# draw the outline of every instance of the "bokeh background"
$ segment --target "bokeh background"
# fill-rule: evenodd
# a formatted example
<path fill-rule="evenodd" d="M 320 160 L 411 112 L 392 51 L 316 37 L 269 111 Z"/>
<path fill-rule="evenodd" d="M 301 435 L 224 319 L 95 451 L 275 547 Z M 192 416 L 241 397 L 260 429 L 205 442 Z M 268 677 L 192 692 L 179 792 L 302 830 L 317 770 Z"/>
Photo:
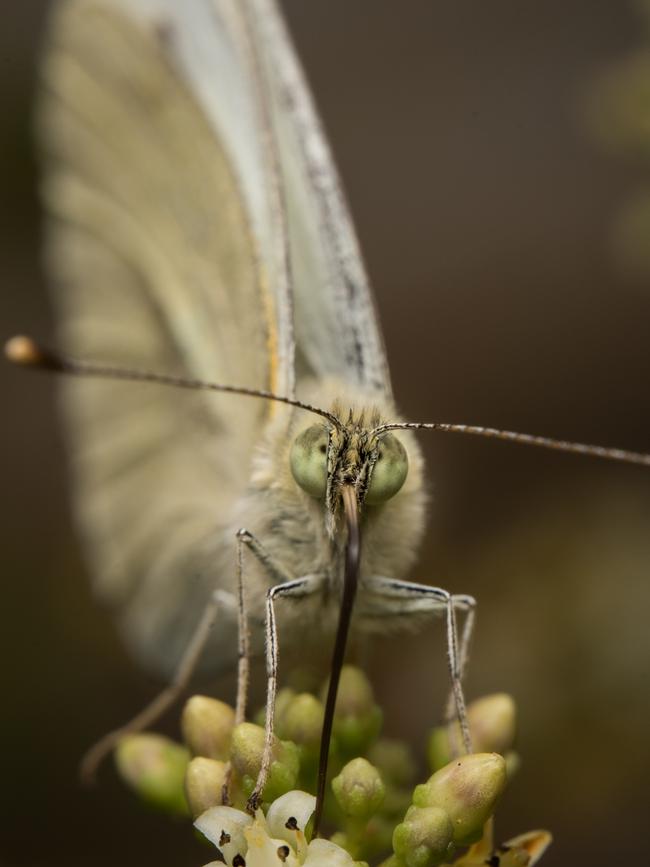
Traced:
<path fill-rule="evenodd" d="M 519 0 L 391 2 L 387 0 L 283 0 L 338 158 L 378 297 L 399 402 L 407 418 L 478 423 L 649 451 L 650 278 L 629 267 L 616 242 L 618 215 L 649 181 L 650 165 L 640 148 L 629 158 L 601 147 L 593 130 L 601 106 L 593 82 L 648 41 L 648 16 L 624 0 L 523 3 Z M 506 689 L 519 700 L 521 769 L 497 816 L 501 839 L 532 827 L 548 827 L 556 837 L 544 865 L 605 865 L 647 862 L 649 687 L 650 475 L 641 469 L 493 443 L 430 435 L 423 439 L 434 494 L 428 536 L 414 577 L 478 596 L 480 613 L 468 688 L 470 696 Z M 68 511 L 62 450 L 50 379 L 2 367 L 0 551 L 2 558 L 1 864 L 8 865 L 198 864 L 207 859 L 184 825 L 175 826 L 136 808 L 107 768 L 96 791 L 82 792 L 76 780 L 78 758 L 88 743 L 139 708 L 158 686 L 130 664 L 111 623 L 91 597 Z M 39 219 L 30 120 L 47 1 L 24 0 L 5 10 L 0 37 L 2 207 L 0 324 L 3 336 L 25 330 L 47 339 L 52 329 L 39 258 Z M 408 736 L 422 756 L 425 731 L 437 719 L 445 691 L 443 630 L 435 625 L 424 635 L 378 642 L 370 666 L 386 714 L 386 732 Z"/>

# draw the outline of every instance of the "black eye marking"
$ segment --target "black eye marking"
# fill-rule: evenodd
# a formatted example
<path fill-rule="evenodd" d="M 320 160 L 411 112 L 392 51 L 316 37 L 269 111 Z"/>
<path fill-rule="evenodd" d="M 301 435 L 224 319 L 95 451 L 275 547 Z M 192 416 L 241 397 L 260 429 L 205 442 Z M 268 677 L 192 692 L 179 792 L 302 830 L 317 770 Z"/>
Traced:
<path fill-rule="evenodd" d="M 295 817 L 290 817 L 285 824 L 285 827 L 290 830 L 295 831 L 299 830 L 297 821 Z"/>
<path fill-rule="evenodd" d="M 233 859 L 232 863 L 233 867 L 246 867 L 246 862 L 244 858 L 241 854 L 237 854 Z"/>
<path fill-rule="evenodd" d="M 219 840 L 219 846 L 221 846 L 225 845 L 231 841 L 231 836 L 224 830 L 222 830 Z"/>
<path fill-rule="evenodd" d="M 321 444 L 319 448 L 320 453 L 322 454 L 326 454 L 327 450 L 327 448 L 325 444 Z"/>
<path fill-rule="evenodd" d="M 289 856 L 290 852 L 289 846 L 283 845 L 278 848 L 277 853 L 279 858 L 281 862 L 285 862 Z"/>

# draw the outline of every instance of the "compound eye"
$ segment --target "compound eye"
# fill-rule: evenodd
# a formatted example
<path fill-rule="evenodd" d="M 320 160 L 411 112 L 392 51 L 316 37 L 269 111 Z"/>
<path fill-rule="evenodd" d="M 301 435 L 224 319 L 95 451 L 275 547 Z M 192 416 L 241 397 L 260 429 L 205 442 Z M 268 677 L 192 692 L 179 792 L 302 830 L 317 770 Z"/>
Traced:
<path fill-rule="evenodd" d="M 379 456 L 373 467 L 372 474 L 365 498 L 366 502 L 371 505 L 383 503 L 392 497 L 402 488 L 408 473 L 408 459 L 406 451 L 400 440 L 392 434 L 388 433 L 383 436 L 379 445 Z"/>
<path fill-rule="evenodd" d="M 293 477 L 299 486 L 308 494 L 317 499 L 323 499 L 326 493 L 327 483 L 327 468 L 328 430 L 321 425 L 317 424 L 308 428 L 296 437 L 292 446 L 290 456 L 290 464 Z"/>

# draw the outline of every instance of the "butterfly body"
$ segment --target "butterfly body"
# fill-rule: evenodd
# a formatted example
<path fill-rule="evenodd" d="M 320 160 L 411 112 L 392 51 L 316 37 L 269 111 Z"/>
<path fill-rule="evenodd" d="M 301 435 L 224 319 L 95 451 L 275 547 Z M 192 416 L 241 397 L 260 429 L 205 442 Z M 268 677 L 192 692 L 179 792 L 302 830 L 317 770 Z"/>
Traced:
<path fill-rule="evenodd" d="M 238 532 L 244 527 L 263 547 L 268 559 L 265 563 L 250 555 L 245 560 L 247 609 L 251 620 L 261 627 L 264 621 L 266 593 L 272 584 L 310 576 L 314 589 L 297 604 L 289 602 L 278 608 L 279 630 L 284 646 L 319 643 L 333 634 L 339 613 L 343 579 L 343 539 L 340 508 L 329 509 L 324 498 L 313 498 L 298 486 L 290 470 L 291 445 L 314 421 L 307 414 L 281 408 L 268 420 L 252 456 L 250 480 L 243 494 L 234 504 L 226 524 L 221 523 L 214 536 L 214 559 L 202 581 L 204 595 L 214 586 L 235 596 L 235 544 Z M 373 576 L 403 577 L 413 563 L 424 526 L 425 497 L 421 455 L 415 440 L 408 436 L 409 476 L 397 497 L 383 504 L 364 506 L 360 515 L 364 543 L 359 576 L 359 594 L 356 617 L 359 630 L 368 631 L 389 629 L 389 607 L 379 619 L 363 602 L 373 599 Z M 360 395 L 354 401 L 343 383 L 331 381 L 305 391 L 309 399 L 336 411 L 351 422 L 344 428 L 341 474 L 354 483 L 363 465 L 363 450 L 358 445 L 384 417 L 395 418 L 394 410 Z M 209 648 L 204 657 L 207 667 L 231 665 L 236 631 L 236 608 L 234 604 L 223 613 L 224 622 L 214 634 L 219 646 Z M 178 624 L 171 616 L 168 635 L 153 640 L 154 649 L 177 640 Z M 183 619 L 189 631 L 206 599 L 197 598 L 192 617 L 183 606 Z M 261 653 L 263 629 L 253 629 L 253 648 Z M 405 626 L 404 619 L 396 613 L 394 626 Z"/>
<path fill-rule="evenodd" d="M 233 667 L 237 658 L 237 562 L 243 565 L 246 601 L 253 630 L 253 649 L 261 653 L 269 641 L 269 599 L 278 587 L 290 587 L 274 615 L 283 646 L 313 644 L 335 633 L 344 583 L 346 532 L 342 492 L 353 489 L 362 537 L 354 618 L 357 631 L 381 631 L 411 624 L 451 606 L 449 594 L 397 586 L 412 566 L 424 526 L 425 499 L 421 453 L 411 431 L 377 435 L 380 425 L 399 422 L 372 297 L 341 188 L 317 115 L 277 6 L 269 0 L 132 0 L 61 0 L 55 7 L 44 71 L 39 123 L 44 155 L 43 193 L 49 214 L 47 244 L 61 342 L 71 356 L 129 370 L 150 370 L 180 380 L 219 383 L 304 401 L 325 411 L 321 420 L 297 406 L 206 391 L 184 391 L 124 376 L 93 381 L 72 377 L 61 386 L 77 517 L 97 592 L 112 607 L 131 651 L 147 668 L 171 675 L 207 605 L 217 594 L 221 610 L 200 664 L 213 672 Z"/>

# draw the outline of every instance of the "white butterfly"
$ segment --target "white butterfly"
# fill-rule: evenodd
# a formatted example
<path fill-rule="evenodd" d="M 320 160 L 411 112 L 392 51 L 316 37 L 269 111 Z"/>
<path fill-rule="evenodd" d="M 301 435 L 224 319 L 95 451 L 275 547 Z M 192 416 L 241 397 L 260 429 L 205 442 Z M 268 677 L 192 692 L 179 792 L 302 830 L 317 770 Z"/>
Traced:
<path fill-rule="evenodd" d="M 452 425 L 403 425 L 395 409 L 384 348 L 368 282 L 336 170 L 281 16 L 273 0 L 60 0 L 55 12 L 45 67 L 40 120 L 46 159 L 44 194 L 51 218 L 47 242 L 65 359 L 14 342 L 12 357 L 93 377 L 67 377 L 63 395 L 72 460 L 77 514 L 99 594 L 115 607 L 131 650 L 148 666 L 170 674 L 186 653 L 177 687 L 208 637 L 202 660 L 215 670 L 233 665 L 237 658 L 238 590 L 236 564 L 247 549 L 244 570 L 248 613 L 253 622 L 265 622 L 269 665 L 267 724 L 272 731 L 278 631 L 283 641 L 331 642 L 342 609 L 336 649 L 340 662 L 355 588 L 357 628 L 382 632 L 414 618 L 444 612 L 447 618 L 450 664 L 458 715 L 465 718 L 461 679 L 473 617 L 474 599 L 401 580 L 412 564 L 425 522 L 421 453 L 408 427 L 461 431 L 649 464 L 645 456 L 481 428 Z M 455 611 L 468 611 L 459 650 Z"/>

